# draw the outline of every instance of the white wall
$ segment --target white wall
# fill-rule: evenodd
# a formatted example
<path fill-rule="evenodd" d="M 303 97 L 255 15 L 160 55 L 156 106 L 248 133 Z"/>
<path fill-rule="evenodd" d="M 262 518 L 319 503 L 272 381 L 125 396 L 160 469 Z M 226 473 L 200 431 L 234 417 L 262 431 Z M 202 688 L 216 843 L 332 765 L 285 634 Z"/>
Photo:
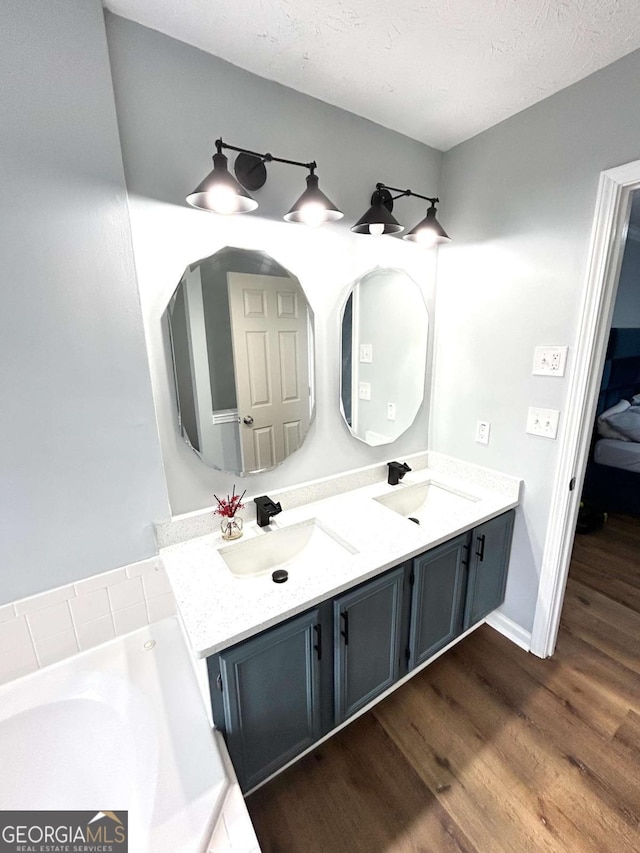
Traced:
<path fill-rule="evenodd" d="M 524 508 L 517 521 L 512 565 L 503 612 L 527 630 L 531 629 L 554 478 L 558 462 L 558 443 L 524 433 L 528 405 L 565 410 L 569 374 L 574 367 L 570 350 L 567 376 L 560 380 L 531 376 L 534 345 L 567 344 L 573 348 L 585 282 L 586 259 L 600 171 L 640 158 L 640 112 L 637 108 L 640 52 L 635 53 L 449 151 L 444 157 L 442 218 L 455 241 L 439 255 L 437 301 L 437 348 L 431 448 L 525 478 Z M 487 448 L 474 443 L 475 421 L 480 418 L 492 422 L 491 441 Z"/>
<path fill-rule="evenodd" d="M 134 269 L 122 166 L 102 10 L 99 0 L 4 0 L 0 5 L 0 248 L 3 303 L 0 315 L 0 567 L 0 604 L 150 556 L 156 551 L 151 521 L 168 512 Z"/>
<path fill-rule="evenodd" d="M 178 433 L 167 335 L 161 315 L 186 265 L 227 245 L 265 250 L 300 280 L 315 314 L 317 366 L 317 416 L 303 447 L 274 471 L 242 479 L 242 487 L 254 494 L 426 449 L 429 405 L 424 406 L 410 431 L 390 447 L 370 448 L 350 436 L 339 412 L 340 310 L 353 280 L 378 264 L 405 268 L 421 286 L 433 318 L 435 254 L 392 238 L 375 239 L 352 234 L 348 228 L 364 213 L 377 180 L 412 187 L 426 194 L 437 194 L 442 154 L 414 141 L 341 110 L 248 73 L 207 54 L 121 18 L 108 15 L 107 29 L 126 177 L 129 192 L 133 239 L 165 468 L 173 513 L 212 506 L 214 493 L 230 492 L 236 477 L 206 468 L 186 446 Z M 294 159 L 317 159 L 321 189 L 346 212 L 344 222 L 314 230 L 282 222 L 281 218 L 304 189 L 304 170 L 271 163 L 267 185 L 255 194 L 261 206 L 256 214 L 226 218 L 188 209 L 183 198 L 210 171 L 215 139 L 221 135 L 229 143 Z M 410 227 L 424 216 L 424 203 L 411 199 L 400 203 L 395 214 Z"/>

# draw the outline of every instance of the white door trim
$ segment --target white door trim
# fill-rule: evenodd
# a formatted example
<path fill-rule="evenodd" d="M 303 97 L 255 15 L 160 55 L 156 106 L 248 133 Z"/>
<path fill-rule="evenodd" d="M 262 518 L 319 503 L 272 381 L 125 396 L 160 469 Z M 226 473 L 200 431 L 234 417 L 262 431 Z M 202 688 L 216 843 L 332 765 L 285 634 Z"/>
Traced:
<path fill-rule="evenodd" d="M 574 364 L 567 398 L 565 428 L 561 439 L 560 458 L 550 510 L 550 519 L 543 555 L 539 588 L 531 640 L 531 652 L 543 658 L 551 655 L 555 649 L 579 506 L 597 401 L 627 228 L 631 193 L 640 186 L 640 160 L 601 173 L 591 237 L 586 279 L 586 287 L 574 356 Z M 576 480 L 574 491 L 568 490 L 572 477 Z"/>

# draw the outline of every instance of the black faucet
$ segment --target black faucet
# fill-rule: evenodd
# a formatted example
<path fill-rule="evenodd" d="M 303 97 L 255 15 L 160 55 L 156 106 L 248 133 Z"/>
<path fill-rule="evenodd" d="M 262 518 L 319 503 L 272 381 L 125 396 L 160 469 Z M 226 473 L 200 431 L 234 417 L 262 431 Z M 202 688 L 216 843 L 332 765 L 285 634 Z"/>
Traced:
<path fill-rule="evenodd" d="M 266 495 L 255 497 L 254 499 L 257 509 L 257 522 L 258 526 L 263 527 L 268 526 L 272 517 L 283 511 L 280 502 L 275 503 Z"/>
<path fill-rule="evenodd" d="M 397 485 L 407 472 L 411 471 L 411 469 L 406 463 L 402 463 L 395 461 L 388 462 L 388 485 Z"/>

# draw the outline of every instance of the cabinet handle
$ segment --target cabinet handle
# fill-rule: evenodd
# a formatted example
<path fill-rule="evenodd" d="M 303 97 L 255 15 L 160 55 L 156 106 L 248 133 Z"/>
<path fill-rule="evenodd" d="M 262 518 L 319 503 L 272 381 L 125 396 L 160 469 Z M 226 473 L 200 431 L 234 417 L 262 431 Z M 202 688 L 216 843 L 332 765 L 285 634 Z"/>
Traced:
<path fill-rule="evenodd" d="M 322 625 L 318 624 L 314 626 L 314 631 L 316 635 L 316 642 L 314 645 L 314 649 L 316 652 L 318 661 L 320 661 L 322 656 L 321 639 L 321 626 Z"/>
<path fill-rule="evenodd" d="M 467 543 L 463 547 L 463 552 L 464 554 L 461 561 L 463 567 L 468 568 L 469 564 L 469 559 L 470 547 Z"/>
<path fill-rule="evenodd" d="M 349 632 L 348 611 L 344 610 L 341 614 L 341 618 L 343 621 L 343 627 L 340 633 L 344 640 L 345 645 L 348 645 L 349 639 Z"/>
<path fill-rule="evenodd" d="M 478 535 L 478 550 L 476 551 L 476 555 L 479 559 L 479 561 L 483 561 L 484 557 L 485 543 L 485 535 Z"/>

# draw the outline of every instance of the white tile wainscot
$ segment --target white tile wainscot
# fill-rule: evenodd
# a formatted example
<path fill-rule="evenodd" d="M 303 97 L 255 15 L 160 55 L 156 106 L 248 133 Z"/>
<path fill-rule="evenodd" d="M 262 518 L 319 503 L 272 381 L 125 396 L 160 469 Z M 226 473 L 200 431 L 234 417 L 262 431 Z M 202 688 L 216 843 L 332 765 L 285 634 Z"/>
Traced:
<path fill-rule="evenodd" d="M 23 599 L 0 607 L 0 684 L 6 683 L 137 629 L 175 614 L 176 610 L 175 600 L 165 570 L 157 557 L 86 578 L 77 582 Z M 259 846 L 236 777 L 221 736 L 216 732 L 216 744 L 227 770 L 229 788 L 217 819 L 213 835 L 207 846 L 207 853 L 259 853 Z"/>
<path fill-rule="evenodd" d="M 130 632 L 140 627 L 172 615 L 176 612 L 175 600 L 164 568 L 157 557 L 100 574 L 2 606 L 0 612 L 0 684 L 14 679 Z"/>

